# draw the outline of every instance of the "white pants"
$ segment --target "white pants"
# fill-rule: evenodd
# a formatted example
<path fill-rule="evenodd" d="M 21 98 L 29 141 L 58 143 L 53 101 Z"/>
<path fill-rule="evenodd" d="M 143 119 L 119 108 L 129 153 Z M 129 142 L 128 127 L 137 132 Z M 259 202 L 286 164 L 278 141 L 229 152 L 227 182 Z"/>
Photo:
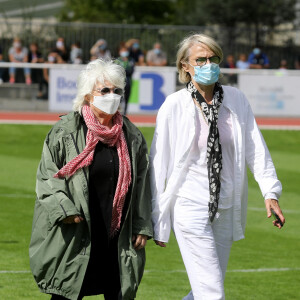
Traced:
<path fill-rule="evenodd" d="M 232 242 L 232 208 L 226 209 L 219 209 L 219 217 L 214 219 L 213 223 L 210 222 L 208 215 L 208 204 L 204 205 L 196 201 L 185 198 L 178 197 L 175 202 L 172 213 L 172 220 L 173 230 L 175 234 L 186 269 L 192 290 L 184 299 L 187 300 L 225 300 L 224 287 L 224 280 Z"/>

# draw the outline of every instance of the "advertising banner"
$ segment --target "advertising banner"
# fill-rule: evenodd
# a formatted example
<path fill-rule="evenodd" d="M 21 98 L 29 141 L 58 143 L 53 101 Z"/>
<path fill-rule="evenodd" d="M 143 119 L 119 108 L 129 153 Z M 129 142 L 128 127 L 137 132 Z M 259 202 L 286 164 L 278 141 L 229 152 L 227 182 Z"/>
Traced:
<path fill-rule="evenodd" d="M 135 113 L 144 114 L 157 112 L 167 96 L 176 91 L 176 68 L 172 67 L 136 67 L 132 78 L 133 80 L 132 88 L 128 108 L 128 113 Z M 86 66 L 78 66 L 78 69 L 58 69 L 54 68 L 49 70 L 50 74 L 49 93 L 49 110 L 63 112 L 72 110 L 73 101 L 76 96 L 77 89 L 76 85 L 78 76 L 81 69 Z"/>
<path fill-rule="evenodd" d="M 299 117 L 300 113 L 300 103 L 298 87 L 299 83 L 299 76 L 294 76 L 282 70 L 269 74 L 260 75 L 256 74 L 239 74 L 238 81 L 238 86 L 240 90 L 244 92 L 251 106 L 255 116 L 275 116 L 280 117 L 295 116 Z"/>

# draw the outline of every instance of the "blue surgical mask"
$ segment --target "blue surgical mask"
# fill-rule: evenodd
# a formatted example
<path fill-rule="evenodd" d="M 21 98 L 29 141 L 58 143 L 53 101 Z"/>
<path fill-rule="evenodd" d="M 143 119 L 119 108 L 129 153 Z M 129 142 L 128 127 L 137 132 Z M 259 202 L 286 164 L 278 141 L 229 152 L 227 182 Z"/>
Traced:
<path fill-rule="evenodd" d="M 107 46 L 106 42 L 105 44 L 104 42 L 103 44 L 99 46 L 99 49 L 103 51 L 106 50 Z"/>
<path fill-rule="evenodd" d="M 160 54 L 161 50 L 157 48 L 155 50 L 154 48 L 154 52 L 156 55 Z"/>
<path fill-rule="evenodd" d="M 133 49 L 139 49 L 139 43 L 134 43 L 132 46 Z"/>
<path fill-rule="evenodd" d="M 254 48 L 253 51 L 253 52 L 255 55 L 259 55 L 261 52 L 262 51 L 258 48 Z"/>
<path fill-rule="evenodd" d="M 203 66 L 202 67 L 198 66 L 193 66 L 194 68 L 195 74 L 193 77 L 193 78 L 195 81 L 196 82 L 203 85 L 209 85 L 213 84 L 218 81 L 220 72 L 220 68 L 218 64 L 212 63 L 208 64 L 206 64 Z"/>
<path fill-rule="evenodd" d="M 129 52 L 127 51 L 121 51 L 120 54 L 121 57 L 128 57 L 129 56 Z"/>

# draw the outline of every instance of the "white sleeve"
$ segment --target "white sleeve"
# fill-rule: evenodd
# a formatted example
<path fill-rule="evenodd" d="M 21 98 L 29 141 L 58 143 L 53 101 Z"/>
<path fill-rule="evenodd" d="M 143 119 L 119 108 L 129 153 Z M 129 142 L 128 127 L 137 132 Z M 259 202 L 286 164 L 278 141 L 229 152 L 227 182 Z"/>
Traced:
<path fill-rule="evenodd" d="M 154 239 L 163 242 L 167 242 L 170 234 L 171 225 L 170 216 L 170 212 L 167 205 L 163 202 L 162 196 L 165 190 L 167 179 L 171 153 L 170 148 L 170 142 L 169 119 L 168 112 L 164 104 L 157 115 L 156 127 L 150 152 L 150 172 L 152 196 L 152 219 L 154 231 Z"/>

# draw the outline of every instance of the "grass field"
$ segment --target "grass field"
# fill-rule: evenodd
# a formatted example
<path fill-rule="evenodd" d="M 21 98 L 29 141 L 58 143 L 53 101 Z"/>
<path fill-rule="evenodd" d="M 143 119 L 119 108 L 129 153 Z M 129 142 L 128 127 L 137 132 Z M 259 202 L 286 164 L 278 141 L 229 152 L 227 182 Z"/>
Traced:
<path fill-rule="evenodd" d="M 276 230 L 266 217 L 263 200 L 257 185 L 251 175 L 249 181 L 249 203 L 246 239 L 234 243 L 232 250 L 225 283 L 226 299 L 233 300 L 253 299 L 258 300 L 273 300 L 300 299 L 300 236 L 299 232 L 300 218 L 299 198 L 300 158 L 300 131 L 263 131 L 280 179 L 283 185 L 283 194 L 280 202 L 287 220 L 286 224 L 282 230 Z M 0 125 L 0 231 L 0 300 L 39 299 L 49 299 L 49 296 L 40 293 L 29 271 L 28 249 L 35 196 L 34 192 L 36 169 L 40 158 L 43 140 L 50 126 L 19 125 Z M 136 300 L 180 300 L 189 290 L 189 284 L 175 239 L 172 237 L 166 249 L 159 248 L 150 240 L 147 246 L 147 261 L 146 270 Z M 152 142 L 153 128 L 142 128 L 148 143 Z M 103 299 L 102 296 L 86 298 L 89 299 Z"/>

